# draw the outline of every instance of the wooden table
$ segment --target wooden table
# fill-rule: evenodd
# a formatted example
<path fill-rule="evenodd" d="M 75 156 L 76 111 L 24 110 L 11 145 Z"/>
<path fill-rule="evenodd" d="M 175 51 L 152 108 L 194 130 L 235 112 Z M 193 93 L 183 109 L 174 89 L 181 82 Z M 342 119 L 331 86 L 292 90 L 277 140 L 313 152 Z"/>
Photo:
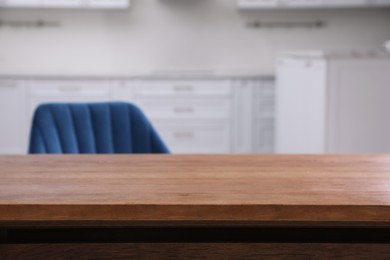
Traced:
<path fill-rule="evenodd" d="M 33 156 L 0 156 L 0 259 L 155 259 L 184 258 L 237 259 L 281 258 L 294 259 L 335 259 L 339 258 L 360 259 L 390 259 L 390 155 L 328 156 L 286 156 L 226 155 L 201 156 L 195 155 L 66 155 L 37 155 Z"/>

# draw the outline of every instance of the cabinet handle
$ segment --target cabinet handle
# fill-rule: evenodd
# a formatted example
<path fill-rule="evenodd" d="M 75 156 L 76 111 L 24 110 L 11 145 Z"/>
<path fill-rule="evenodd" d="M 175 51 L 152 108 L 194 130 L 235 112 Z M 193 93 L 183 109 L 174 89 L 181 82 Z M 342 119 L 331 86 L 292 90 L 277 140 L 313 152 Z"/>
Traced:
<path fill-rule="evenodd" d="M 174 112 L 179 113 L 193 113 L 194 111 L 195 110 L 191 107 L 176 107 L 175 109 L 174 107 Z"/>
<path fill-rule="evenodd" d="M 81 87 L 79 86 L 62 86 L 58 88 L 60 89 L 58 90 L 65 92 L 73 92 L 80 91 L 81 89 Z"/>
<path fill-rule="evenodd" d="M 192 132 L 176 132 L 178 133 L 174 133 L 174 137 L 177 138 L 186 138 L 190 139 L 194 138 L 194 133 Z"/>
<path fill-rule="evenodd" d="M 194 90 L 193 86 L 175 86 L 174 89 L 177 92 L 192 92 Z"/>

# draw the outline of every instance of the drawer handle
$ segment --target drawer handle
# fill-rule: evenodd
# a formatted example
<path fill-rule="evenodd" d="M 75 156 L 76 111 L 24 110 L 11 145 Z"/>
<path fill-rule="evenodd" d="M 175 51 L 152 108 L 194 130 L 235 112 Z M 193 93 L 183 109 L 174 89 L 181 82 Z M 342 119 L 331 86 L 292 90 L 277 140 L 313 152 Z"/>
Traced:
<path fill-rule="evenodd" d="M 194 111 L 195 110 L 191 107 L 176 107 L 175 109 L 174 107 L 174 112 L 179 113 L 193 113 Z"/>
<path fill-rule="evenodd" d="M 58 90 L 65 92 L 73 92 L 80 91 L 81 89 L 81 87 L 79 86 L 62 86 L 58 88 L 60 89 Z"/>
<path fill-rule="evenodd" d="M 179 133 L 174 133 L 174 137 L 177 138 L 186 138 L 190 139 L 194 138 L 194 133 L 190 132 L 177 132 Z"/>
<path fill-rule="evenodd" d="M 177 92 L 192 92 L 194 90 L 193 86 L 175 86 L 174 89 Z"/>

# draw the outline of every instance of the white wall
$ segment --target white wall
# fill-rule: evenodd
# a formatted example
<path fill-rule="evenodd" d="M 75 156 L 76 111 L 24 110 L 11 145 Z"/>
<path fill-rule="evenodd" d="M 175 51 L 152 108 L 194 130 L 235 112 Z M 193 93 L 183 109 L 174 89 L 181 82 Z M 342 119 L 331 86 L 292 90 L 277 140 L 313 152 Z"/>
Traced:
<path fill-rule="evenodd" d="M 390 9 L 383 8 L 362 10 L 270 11 L 237 11 L 235 0 L 132 0 L 131 9 L 119 11 L 63 10 L 0 10 L 0 20 L 31 20 L 42 19 L 61 22 L 61 26 L 57 28 L 20 28 L 0 27 L 0 74 L 87 74 L 123 74 L 144 73 L 163 70 L 214 70 L 224 73 L 245 73 L 273 74 L 274 54 L 281 50 L 314 48 L 337 49 L 364 49 L 381 48 L 385 40 L 390 39 Z M 255 20 L 283 22 L 287 21 L 310 21 L 323 18 L 329 25 L 323 29 L 264 29 L 258 30 L 245 27 L 247 23 Z"/>

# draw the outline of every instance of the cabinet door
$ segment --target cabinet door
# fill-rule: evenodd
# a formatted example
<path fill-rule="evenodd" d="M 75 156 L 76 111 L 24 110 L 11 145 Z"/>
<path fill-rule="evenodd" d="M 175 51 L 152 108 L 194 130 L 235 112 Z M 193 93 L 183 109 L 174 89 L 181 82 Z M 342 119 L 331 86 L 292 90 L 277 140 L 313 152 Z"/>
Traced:
<path fill-rule="evenodd" d="M 254 86 L 253 105 L 253 111 L 254 133 L 252 138 L 254 145 L 254 153 L 273 153 L 275 149 L 274 148 L 274 135 L 275 129 L 274 125 L 275 117 L 275 85 L 272 79 L 267 80 L 263 79 L 258 86 Z"/>
<path fill-rule="evenodd" d="M 0 154 L 11 154 L 26 153 L 27 149 L 28 132 L 25 121 L 25 90 L 23 81 L 4 79 L 0 79 Z"/>
<path fill-rule="evenodd" d="M 253 152 L 253 144 L 252 135 L 253 129 L 253 92 L 254 88 L 260 84 L 258 80 L 246 80 L 243 79 L 239 80 L 235 80 L 233 83 L 234 92 L 233 107 L 233 131 L 234 151 L 235 153 L 246 154 Z"/>
<path fill-rule="evenodd" d="M 301 153 L 305 154 L 312 153 L 324 153 L 326 150 L 326 102 L 327 98 L 326 93 L 326 63 L 321 60 L 289 59 L 288 58 L 279 60 L 277 70 L 276 103 L 276 149 L 277 153 Z"/>
<path fill-rule="evenodd" d="M 254 129 L 255 134 L 253 138 L 253 140 L 255 148 L 255 153 L 266 153 L 264 154 L 274 153 L 274 131 L 275 133 L 274 126 L 274 121 L 271 119 L 265 120 L 267 119 L 263 119 L 255 122 Z"/>

